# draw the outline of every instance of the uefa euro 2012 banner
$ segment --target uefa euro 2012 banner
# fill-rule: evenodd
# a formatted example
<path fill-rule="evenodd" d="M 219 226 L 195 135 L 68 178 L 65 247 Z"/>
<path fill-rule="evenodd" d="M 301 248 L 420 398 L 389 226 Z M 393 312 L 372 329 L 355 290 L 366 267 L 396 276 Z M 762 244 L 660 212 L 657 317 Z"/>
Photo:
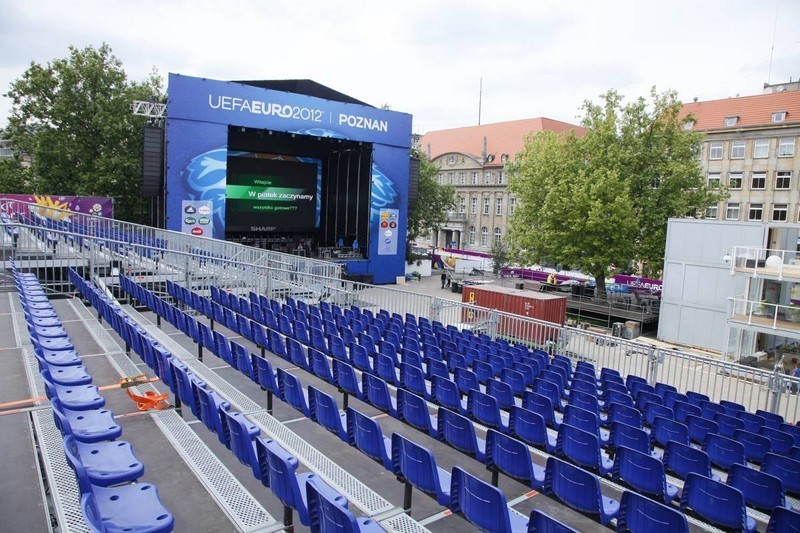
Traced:
<path fill-rule="evenodd" d="M 45 195 L 10 194 L 0 194 L 0 212 L 12 218 L 19 214 L 28 215 L 32 212 L 48 218 L 63 220 L 68 220 L 74 214 L 79 214 L 113 218 L 113 199 L 108 197 L 67 196 Z"/>

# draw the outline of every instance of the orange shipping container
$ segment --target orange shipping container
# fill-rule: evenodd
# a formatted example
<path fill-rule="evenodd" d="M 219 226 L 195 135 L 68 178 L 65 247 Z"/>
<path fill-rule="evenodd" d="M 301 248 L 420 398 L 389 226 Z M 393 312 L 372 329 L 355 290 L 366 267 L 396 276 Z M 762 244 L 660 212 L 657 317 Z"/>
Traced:
<path fill-rule="evenodd" d="M 468 285 L 463 287 L 462 294 L 462 302 L 542 321 L 551 322 L 553 326 L 527 323 L 508 317 L 501 317 L 498 327 L 498 334 L 503 337 L 541 344 L 549 340 L 555 340 L 558 335 L 558 326 L 563 326 L 566 319 L 566 307 L 567 297 L 556 293 L 544 293 L 492 285 Z M 464 322 L 468 322 L 465 315 Z"/>

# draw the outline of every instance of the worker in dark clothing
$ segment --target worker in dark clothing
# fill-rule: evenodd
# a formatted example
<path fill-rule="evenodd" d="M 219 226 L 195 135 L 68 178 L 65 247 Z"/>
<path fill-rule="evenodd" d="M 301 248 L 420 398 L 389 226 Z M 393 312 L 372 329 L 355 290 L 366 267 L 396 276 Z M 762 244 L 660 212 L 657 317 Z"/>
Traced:
<path fill-rule="evenodd" d="M 447 279 L 447 274 L 443 267 L 441 274 L 441 288 L 444 290 Z"/>

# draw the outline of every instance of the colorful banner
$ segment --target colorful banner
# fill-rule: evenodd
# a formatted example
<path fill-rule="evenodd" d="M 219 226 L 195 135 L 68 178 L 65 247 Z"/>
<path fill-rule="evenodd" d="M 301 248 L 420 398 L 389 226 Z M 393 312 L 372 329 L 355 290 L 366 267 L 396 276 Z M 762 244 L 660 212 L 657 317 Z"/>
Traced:
<path fill-rule="evenodd" d="M 199 236 L 211 237 L 213 233 L 212 201 L 182 200 L 182 215 L 183 213 L 181 232 L 189 234 Z"/>
<path fill-rule="evenodd" d="M 20 213 L 27 216 L 32 208 L 41 216 L 56 219 L 69 219 L 71 214 L 75 213 L 113 218 L 113 198 L 103 197 L 59 196 L 14 194 L 0 194 L 0 211 L 9 216 Z M 26 205 L 35 203 L 35 207 Z"/>
<path fill-rule="evenodd" d="M 378 255 L 396 255 L 398 246 L 398 223 L 399 209 L 381 209 L 379 219 L 379 235 L 380 241 L 378 247 Z"/>
<path fill-rule="evenodd" d="M 656 295 L 660 295 L 663 282 L 659 280 L 623 275 L 615 275 L 614 278 L 616 284 L 630 287 L 631 291 L 636 292 L 643 292 Z"/>

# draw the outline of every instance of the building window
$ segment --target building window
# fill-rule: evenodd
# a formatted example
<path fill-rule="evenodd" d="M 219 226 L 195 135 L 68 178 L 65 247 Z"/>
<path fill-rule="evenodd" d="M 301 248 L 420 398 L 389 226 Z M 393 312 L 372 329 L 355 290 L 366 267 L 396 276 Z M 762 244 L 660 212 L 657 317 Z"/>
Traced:
<path fill-rule="evenodd" d="M 753 172 L 751 180 L 751 189 L 756 190 L 765 189 L 766 179 L 766 172 Z"/>
<path fill-rule="evenodd" d="M 782 138 L 779 142 L 778 153 L 778 157 L 789 157 L 794 155 L 795 139 L 793 138 Z"/>
<path fill-rule="evenodd" d="M 494 231 L 494 242 L 498 244 L 501 242 L 502 236 L 502 232 L 501 228 L 495 228 Z"/>
<path fill-rule="evenodd" d="M 791 188 L 791 183 L 792 171 L 776 171 L 775 186 L 775 190 L 787 190 Z"/>
<path fill-rule="evenodd" d="M 487 171 L 485 174 L 485 184 L 489 185 L 492 184 L 493 184 L 493 174 L 491 171 Z"/>
<path fill-rule="evenodd" d="M 787 204 L 774 204 L 772 214 L 772 220 L 776 222 L 786 222 L 788 215 L 788 208 Z"/>
<path fill-rule="evenodd" d="M 731 150 L 730 159 L 744 159 L 745 155 L 745 151 L 746 141 L 733 141 L 731 144 Z"/>
<path fill-rule="evenodd" d="M 726 208 L 726 220 L 739 220 L 740 203 L 736 202 L 728 202 Z"/>
<path fill-rule="evenodd" d="M 459 180 L 460 185 L 465 185 L 466 183 L 466 174 L 465 172 L 461 172 L 460 175 L 460 182 Z"/>
<path fill-rule="evenodd" d="M 470 226 L 468 232 L 468 242 L 470 245 L 474 245 L 475 243 L 476 234 L 476 230 L 474 226 Z"/>
<path fill-rule="evenodd" d="M 726 127 L 730 127 L 734 126 L 737 122 L 739 118 L 738 116 L 727 116 L 729 117 L 725 117 L 725 125 Z"/>
<path fill-rule="evenodd" d="M 753 159 L 768 158 L 769 156 L 769 149 L 770 141 L 771 140 L 767 139 L 754 140 Z"/>
<path fill-rule="evenodd" d="M 441 185 L 445 184 L 445 177 L 443 173 L 439 173 L 441 174 L 438 174 L 438 183 Z"/>
<path fill-rule="evenodd" d="M 743 174 L 741 173 L 729 173 L 729 189 L 734 190 L 739 190 L 742 188 L 742 184 Z"/>
<path fill-rule="evenodd" d="M 773 123 L 777 123 L 784 122 L 786 118 L 787 112 L 785 111 L 778 111 L 780 112 L 776 112 L 772 113 L 772 121 Z"/>
<path fill-rule="evenodd" d="M 470 211 L 473 215 L 477 214 L 477 198 L 472 196 L 471 201 L 471 206 Z"/>
<path fill-rule="evenodd" d="M 472 172 L 472 177 L 471 184 L 473 185 L 477 185 L 478 183 L 478 172 Z"/>
<path fill-rule="evenodd" d="M 694 127 L 695 123 L 695 121 L 693 120 L 689 120 L 685 122 L 683 126 L 685 130 L 690 130 Z"/>
<path fill-rule="evenodd" d="M 455 180 L 454 175 L 453 173 L 449 173 L 448 176 L 448 181 L 450 185 L 453 185 Z"/>
<path fill-rule="evenodd" d="M 464 214 L 466 211 L 466 198 L 462 195 L 459 200 L 459 213 Z"/>
<path fill-rule="evenodd" d="M 503 213 L 503 197 L 498 197 L 500 198 L 496 198 L 496 215 L 502 215 Z"/>
<path fill-rule="evenodd" d="M 710 142 L 709 145 L 709 160 L 718 160 L 722 159 L 723 155 L 723 142 Z"/>
<path fill-rule="evenodd" d="M 515 197 L 511 197 L 509 200 L 509 215 L 513 215 L 516 209 L 517 202 Z"/>
<path fill-rule="evenodd" d="M 483 214 L 485 215 L 489 215 L 490 213 L 490 200 L 488 197 L 484 198 L 483 207 Z"/>
<path fill-rule="evenodd" d="M 763 204 L 759 203 L 751 203 L 749 207 L 748 214 L 748 220 L 753 221 L 758 221 L 762 220 L 763 214 Z"/>
<path fill-rule="evenodd" d="M 709 219 L 716 219 L 718 214 L 718 205 L 716 204 L 711 205 L 713 206 L 708 206 L 705 211 L 705 215 L 704 218 Z"/>
<path fill-rule="evenodd" d="M 498 182 L 497 180 L 498 185 L 503 185 L 504 183 L 504 171 L 498 171 Z"/>
<path fill-rule="evenodd" d="M 487 246 L 488 244 L 488 228 L 484 226 L 484 227 L 481 228 L 481 246 Z"/>
<path fill-rule="evenodd" d="M 710 173 L 708 174 L 707 183 L 709 188 L 711 188 L 718 189 L 720 185 L 720 174 L 718 173 Z"/>

